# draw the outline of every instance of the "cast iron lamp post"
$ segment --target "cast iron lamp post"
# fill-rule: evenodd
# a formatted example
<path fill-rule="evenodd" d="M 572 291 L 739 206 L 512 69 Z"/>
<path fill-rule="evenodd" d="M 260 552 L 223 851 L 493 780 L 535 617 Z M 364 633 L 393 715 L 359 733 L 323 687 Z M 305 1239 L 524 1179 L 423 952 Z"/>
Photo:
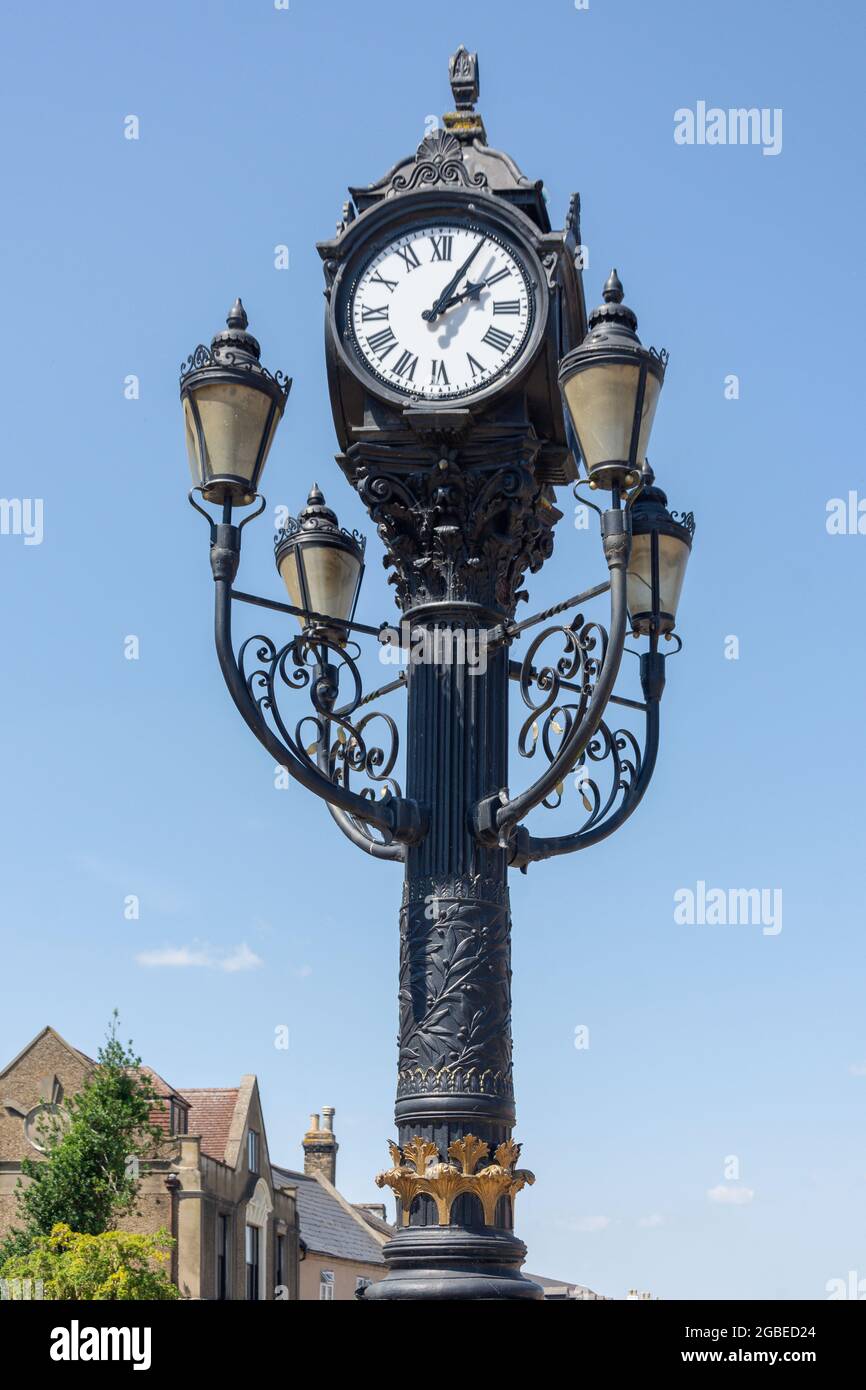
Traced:
<path fill-rule="evenodd" d="M 616 271 L 605 284 L 603 304 L 586 321 L 579 263 L 578 199 L 574 195 L 563 232 L 552 232 L 539 185 L 530 183 L 507 156 L 490 148 L 477 112 L 478 60 L 460 48 L 449 64 L 457 110 L 377 183 L 353 191 L 334 239 L 319 245 L 326 276 L 326 355 L 341 468 L 375 521 L 400 608 L 406 670 L 377 691 L 364 693 L 357 638 L 380 638 L 387 629 L 355 620 L 364 559 L 363 540 L 342 528 L 318 489 L 275 539 L 276 560 L 290 603 L 236 590 L 242 528 L 266 506 L 257 485 L 291 383 L 265 370 L 239 300 L 224 331 L 188 358 L 181 380 L 195 507 L 209 522 L 216 608 L 215 641 L 223 676 L 240 715 L 277 763 L 323 800 L 343 833 L 372 857 L 402 863 L 399 1065 L 392 1166 L 376 1179 L 397 1196 L 399 1229 L 385 1249 L 389 1275 L 365 1291 L 365 1299 L 538 1299 L 542 1291 L 519 1273 L 526 1247 L 514 1236 L 513 1198 L 534 1176 L 518 1166 L 511 1054 L 509 870 L 593 845 L 623 825 L 642 799 L 656 763 L 666 660 L 659 643 L 671 641 L 695 521 L 669 513 L 646 456 L 668 355 L 642 347 Z M 607 577 L 539 614 L 516 621 L 522 579 L 552 553 L 556 487 L 570 483 L 610 496 L 605 508 L 576 492 L 598 514 Z M 519 753 L 547 764 L 527 789 L 511 794 L 508 773 L 508 690 L 514 680 L 528 712 L 518 735 Z M 230 622 L 235 601 L 289 617 L 279 637 L 251 635 L 235 651 Z M 524 821 L 534 811 L 573 799 L 583 822 L 566 835 L 535 835 Z M 642 701 L 615 690 L 628 632 L 648 645 L 639 655 Z M 399 722 L 371 703 L 406 690 L 406 794 L 395 781 Z M 312 706 L 293 726 L 281 705 L 286 694 L 306 689 Z M 607 722 L 617 708 L 643 718 L 643 737 Z M 608 594 L 607 626 L 579 610 Z M 526 632 L 533 634 L 520 662 L 510 653 Z M 218 521 L 194 497 L 222 506 Z M 257 507 L 237 524 L 235 509 Z"/>

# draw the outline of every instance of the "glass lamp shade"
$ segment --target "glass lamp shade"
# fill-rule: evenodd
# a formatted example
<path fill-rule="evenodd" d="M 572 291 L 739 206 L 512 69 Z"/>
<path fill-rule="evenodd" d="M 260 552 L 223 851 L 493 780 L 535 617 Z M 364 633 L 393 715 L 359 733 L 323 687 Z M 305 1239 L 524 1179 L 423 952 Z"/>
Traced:
<path fill-rule="evenodd" d="M 563 383 L 562 390 L 581 452 L 591 477 L 604 467 L 617 466 L 625 475 L 639 472 L 645 460 L 647 447 L 661 388 L 661 379 L 649 371 L 645 373 L 636 445 L 632 452 L 632 436 L 641 377 L 641 362 L 608 360 L 573 372 Z"/>
<path fill-rule="evenodd" d="M 590 479 L 597 486 L 625 488 L 636 484 L 645 459 L 668 356 L 643 347 L 636 333 L 637 317 L 623 302 L 623 288 L 614 269 L 604 287 L 604 303 L 590 314 L 589 331 L 580 346 L 567 354 L 560 365 L 559 380 L 564 406 Z"/>
<path fill-rule="evenodd" d="M 694 531 L 694 518 L 688 513 L 680 523 L 667 510 L 665 493 L 650 485 L 639 496 L 632 511 L 632 541 L 627 577 L 627 605 L 633 631 L 641 635 L 670 633 L 674 628 Z"/>
<path fill-rule="evenodd" d="M 285 585 L 291 606 L 348 624 L 353 618 L 363 572 L 364 539 L 340 528 L 335 515 L 325 504 L 323 494 L 314 486 L 303 510 L 297 520 L 292 519 L 276 538 L 275 544 L 277 569 Z M 312 632 L 320 628 L 333 641 L 344 644 L 347 634 L 346 629 L 338 626 L 329 631 L 325 624 L 299 615 L 300 626 Z"/>
<path fill-rule="evenodd" d="M 227 329 L 214 336 L 210 349 L 200 344 L 181 373 L 181 397 L 184 414 L 186 443 L 193 486 L 201 488 L 205 499 L 220 504 L 228 500 L 240 506 L 252 502 L 292 383 L 279 372 L 274 376 L 259 364 L 260 345 L 247 330 L 248 319 L 239 299 L 227 316 Z"/>
<path fill-rule="evenodd" d="M 282 412 L 271 395 L 246 382 L 214 380 L 192 387 L 183 398 L 187 449 L 193 486 L 201 486 L 207 499 L 221 503 L 229 492 L 236 503 L 243 505 L 253 500 Z"/>

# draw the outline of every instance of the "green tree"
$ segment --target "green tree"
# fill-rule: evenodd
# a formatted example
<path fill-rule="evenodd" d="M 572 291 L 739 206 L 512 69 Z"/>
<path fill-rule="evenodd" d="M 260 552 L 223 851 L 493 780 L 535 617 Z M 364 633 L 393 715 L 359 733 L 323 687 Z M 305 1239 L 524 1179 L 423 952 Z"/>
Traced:
<path fill-rule="evenodd" d="M 151 1120 L 151 1112 L 162 1104 L 130 1043 L 125 1046 L 118 1037 L 118 1016 L 115 1010 L 105 1041 L 97 1055 L 97 1065 L 79 1092 L 64 1103 L 64 1120 L 45 1123 L 40 1138 L 46 1151 L 43 1160 L 24 1159 L 21 1173 L 31 1181 L 17 1185 L 16 1196 L 20 1225 L 0 1246 L 0 1265 L 10 1257 L 23 1255 L 39 1237 L 49 1237 L 59 1222 L 78 1234 L 97 1235 L 115 1226 L 122 1217 L 135 1210 L 139 1186 L 133 1160 L 155 1153 L 164 1134 Z"/>
<path fill-rule="evenodd" d="M 179 1298 L 179 1294 L 162 1265 L 169 1259 L 173 1241 L 164 1229 L 150 1235 L 111 1231 L 95 1235 L 72 1232 L 68 1225 L 57 1223 L 49 1235 L 35 1236 L 27 1253 L 8 1258 L 0 1268 L 0 1275 L 5 1283 L 4 1296 L 15 1299 L 17 1295 L 15 1281 L 41 1281 L 43 1299 L 85 1301 L 134 1300 L 165 1301 Z"/>

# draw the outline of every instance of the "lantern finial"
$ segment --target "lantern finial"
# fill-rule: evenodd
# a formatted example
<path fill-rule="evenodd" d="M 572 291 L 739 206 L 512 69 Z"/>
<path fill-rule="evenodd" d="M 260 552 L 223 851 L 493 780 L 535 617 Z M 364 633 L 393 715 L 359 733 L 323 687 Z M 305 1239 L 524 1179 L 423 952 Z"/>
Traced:
<path fill-rule="evenodd" d="M 226 323 L 229 328 L 245 330 L 248 326 L 249 320 L 241 300 L 239 296 L 235 301 L 228 314 L 226 319 Z"/>
<path fill-rule="evenodd" d="M 623 287 L 618 275 L 616 268 L 613 268 L 603 288 L 603 297 L 606 303 L 622 303 L 624 296 L 624 292 Z"/>

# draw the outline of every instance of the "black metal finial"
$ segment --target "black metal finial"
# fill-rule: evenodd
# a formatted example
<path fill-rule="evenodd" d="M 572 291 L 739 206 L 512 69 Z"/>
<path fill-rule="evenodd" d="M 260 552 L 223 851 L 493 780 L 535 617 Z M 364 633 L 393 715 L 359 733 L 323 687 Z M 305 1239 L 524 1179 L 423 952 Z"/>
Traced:
<path fill-rule="evenodd" d="M 449 79 L 457 111 L 472 111 L 479 97 L 480 89 L 479 67 L 477 53 L 469 53 L 462 44 L 451 57 L 449 61 Z"/>
<path fill-rule="evenodd" d="M 260 345 L 255 337 L 247 331 L 249 320 L 241 299 L 237 297 L 226 318 L 227 327 L 214 335 L 211 345 L 211 351 L 219 357 L 231 354 L 233 362 L 245 359 L 250 362 L 258 363 L 261 351 Z"/>
<path fill-rule="evenodd" d="M 309 493 L 305 507 L 299 514 L 298 521 L 304 532 L 313 529 L 340 530 L 337 517 L 333 510 L 327 506 L 324 495 L 318 485 L 314 483 Z"/>
<path fill-rule="evenodd" d="M 588 325 L 591 334 L 607 336 L 613 333 L 619 336 L 624 335 L 639 344 L 636 336 L 637 318 L 633 311 L 623 302 L 624 290 L 615 267 L 611 272 L 603 288 L 603 303 L 593 310 L 589 317 Z"/>
<path fill-rule="evenodd" d="M 624 296 L 624 290 L 615 267 L 611 272 L 603 288 L 603 298 L 606 303 L 622 303 Z"/>
<path fill-rule="evenodd" d="M 236 299 L 227 316 L 226 321 L 228 327 L 234 329 L 246 330 L 248 326 L 249 320 L 241 300 L 238 296 Z"/>

